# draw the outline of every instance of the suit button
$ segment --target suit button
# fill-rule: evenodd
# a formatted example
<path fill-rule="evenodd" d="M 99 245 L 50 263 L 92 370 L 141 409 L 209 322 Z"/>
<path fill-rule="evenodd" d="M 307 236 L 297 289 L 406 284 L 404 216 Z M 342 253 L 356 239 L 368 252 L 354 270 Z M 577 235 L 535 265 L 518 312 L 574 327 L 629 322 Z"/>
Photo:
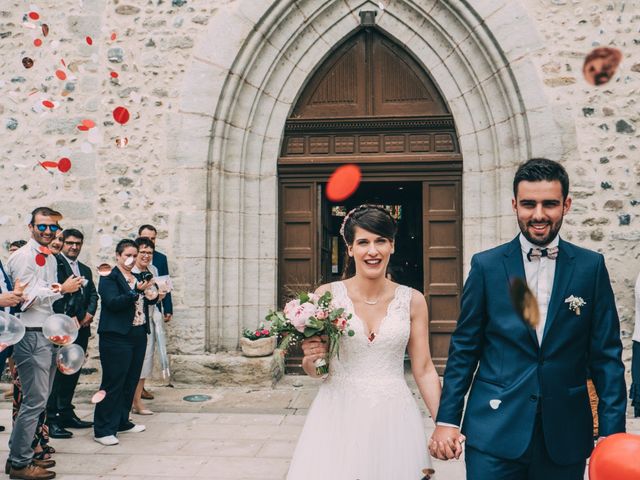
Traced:
<path fill-rule="evenodd" d="M 538 396 L 536 395 L 530 395 L 529 400 L 532 402 L 536 402 L 538 400 Z"/>

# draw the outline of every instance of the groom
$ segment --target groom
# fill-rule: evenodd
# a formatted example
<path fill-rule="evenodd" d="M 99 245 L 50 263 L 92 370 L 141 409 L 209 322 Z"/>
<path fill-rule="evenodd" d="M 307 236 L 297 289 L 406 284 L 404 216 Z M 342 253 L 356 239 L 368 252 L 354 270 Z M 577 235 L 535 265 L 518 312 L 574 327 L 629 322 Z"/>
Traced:
<path fill-rule="evenodd" d="M 589 370 L 600 399 L 598 410 L 601 437 L 625 431 L 626 390 L 618 319 L 615 302 L 603 256 L 560 239 L 558 235 L 564 216 L 571 207 L 568 174 L 559 163 L 545 159 L 533 159 L 518 167 L 513 183 L 514 197 L 512 204 L 521 232 L 512 242 L 475 255 L 464 288 L 458 325 L 452 337 L 436 428 L 429 446 L 432 455 L 442 459 L 459 457 L 463 438 L 458 427 L 461 422 L 465 396 L 470 389 L 462 429 L 467 443 L 465 451 L 467 479 L 475 480 L 583 480 L 586 459 L 593 449 L 593 425 L 586 383 Z M 536 298 L 541 314 L 536 328 L 529 327 L 515 311 L 510 298 L 510 282 L 516 278 L 524 279 Z"/>

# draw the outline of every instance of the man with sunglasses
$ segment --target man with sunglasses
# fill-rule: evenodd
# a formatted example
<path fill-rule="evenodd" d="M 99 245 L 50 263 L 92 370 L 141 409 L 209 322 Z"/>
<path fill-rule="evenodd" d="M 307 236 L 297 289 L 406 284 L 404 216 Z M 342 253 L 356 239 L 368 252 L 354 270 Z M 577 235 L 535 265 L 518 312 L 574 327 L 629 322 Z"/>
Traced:
<path fill-rule="evenodd" d="M 14 283 L 18 280 L 28 285 L 25 295 L 30 296 L 22 306 L 23 311 L 20 317 L 26 328 L 26 332 L 22 340 L 15 345 L 13 355 L 22 387 L 23 399 L 9 441 L 9 454 L 7 465 L 11 479 L 35 480 L 55 478 L 55 472 L 46 469 L 55 466 L 55 461 L 48 459 L 41 460 L 35 459 L 32 443 L 40 414 L 45 410 L 55 372 L 55 346 L 42 334 L 42 327 L 46 319 L 53 314 L 53 303 L 64 295 L 78 291 L 82 285 L 82 278 L 74 276 L 70 277 L 62 284 L 57 283 L 57 262 L 48 247 L 61 227 L 57 224 L 62 215 L 47 207 L 39 207 L 32 212 L 29 228 L 32 238 L 11 256 L 7 264 L 7 272 Z"/>
<path fill-rule="evenodd" d="M 58 281 L 63 282 L 74 275 L 83 279 L 84 286 L 75 293 L 66 294 L 63 298 L 54 303 L 53 308 L 56 313 L 63 313 L 79 321 L 80 328 L 75 342 L 86 352 L 90 335 L 90 325 L 96 312 L 98 304 L 98 294 L 92 278 L 91 268 L 78 260 L 83 244 L 84 236 L 78 229 L 65 229 L 61 235 L 62 250 L 60 254 L 56 255 L 58 263 Z M 74 434 L 64 428 L 89 428 L 93 426 L 93 422 L 81 420 L 75 413 L 72 402 L 76 386 L 80 375 L 79 371 L 72 375 L 66 375 L 56 370 L 54 382 L 47 406 L 47 423 L 49 427 L 49 437 L 54 438 L 71 438 Z"/>

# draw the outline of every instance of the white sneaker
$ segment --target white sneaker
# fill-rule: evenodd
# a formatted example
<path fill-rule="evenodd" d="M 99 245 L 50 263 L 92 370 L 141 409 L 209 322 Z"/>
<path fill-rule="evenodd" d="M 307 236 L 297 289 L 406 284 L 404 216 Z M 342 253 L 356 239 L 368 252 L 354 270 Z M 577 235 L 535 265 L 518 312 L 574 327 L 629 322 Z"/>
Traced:
<path fill-rule="evenodd" d="M 118 433 L 139 433 L 145 431 L 146 429 L 145 425 L 140 424 L 136 424 L 131 427 L 131 428 L 124 430 L 119 431 Z"/>
<path fill-rule="evenodd" d="M 113 435 L 108 435 L 110 436 L 98 437 L 94 437 L 94 440 L 99 443 L 106 446 L 111 446 L 119 444 L 119 441 L 117 437 Z"/>

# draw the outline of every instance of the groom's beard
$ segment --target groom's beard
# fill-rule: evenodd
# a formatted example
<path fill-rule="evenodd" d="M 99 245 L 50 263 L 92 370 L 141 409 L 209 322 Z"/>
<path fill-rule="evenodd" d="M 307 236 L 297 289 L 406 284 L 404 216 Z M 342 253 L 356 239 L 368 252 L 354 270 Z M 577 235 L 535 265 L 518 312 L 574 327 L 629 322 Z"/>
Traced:
<path fill-rule="evenodd" d="M 545 222 L 539 222 L 532 220 L 526 223 L 519 218 L 518 219 L 518 224 L 521 231 L 524 236 L 528 241 L 537 246 L 545 246 L 555 239 L 558 234 L 563 222 L 563 217 L 556 223 L 546 222 L 550 227 L 548 234 L 543 237 L 538 237 L 534 236 L 530 233 L 529 228 L 533 228 L 532 224 L 536 223 L 539 224 Z"/>

